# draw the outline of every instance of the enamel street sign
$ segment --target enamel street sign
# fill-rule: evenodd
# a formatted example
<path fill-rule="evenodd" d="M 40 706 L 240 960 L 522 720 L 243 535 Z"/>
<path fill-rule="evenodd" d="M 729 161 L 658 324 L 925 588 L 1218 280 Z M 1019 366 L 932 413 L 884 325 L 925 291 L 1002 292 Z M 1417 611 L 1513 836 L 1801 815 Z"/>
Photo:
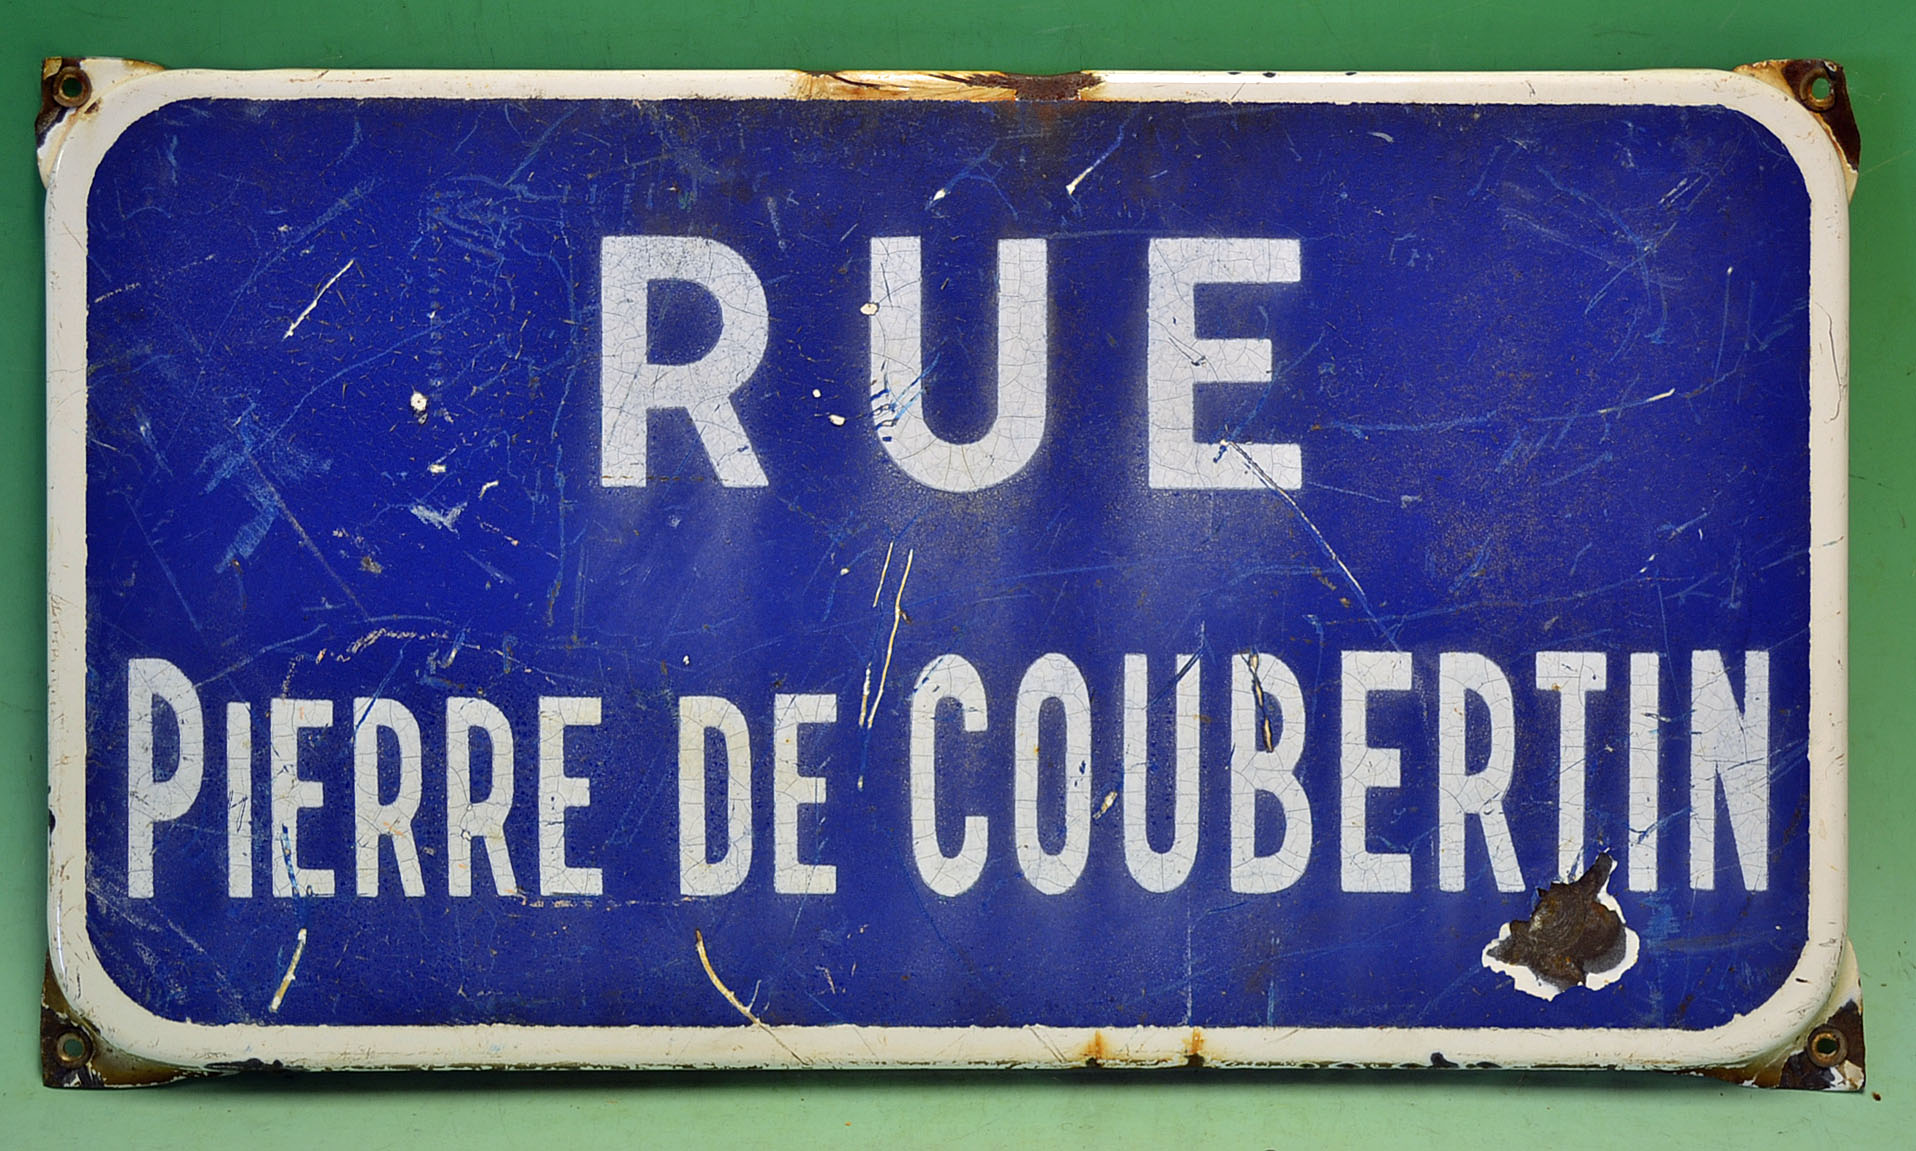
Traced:
<path fill-rule="evenodd" d="M 1723 72 L 1437 76 L 169 72 L 120 60 L 52 60 L 46 72 L 51 823 L 47 1073 L 61 1084 L 120 1083 L 252 1066 L 1564 1065 L 1708 1070 L 1747 1082 L 1858 1086 L 1863 1036 L 1845 935 L 1846 207 L 1855 147 L 1840 70 L 1810 61 Z"/>

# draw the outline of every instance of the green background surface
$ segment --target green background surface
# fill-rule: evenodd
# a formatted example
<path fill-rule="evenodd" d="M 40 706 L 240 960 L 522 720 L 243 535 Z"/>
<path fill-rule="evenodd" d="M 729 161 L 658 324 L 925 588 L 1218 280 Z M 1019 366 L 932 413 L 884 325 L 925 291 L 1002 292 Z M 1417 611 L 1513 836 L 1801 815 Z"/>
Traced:
<path fill-rule="evenodd" d="M 1899 0 L 1843 5 L 1632 0 L 1589 5 L 1513 0 L 1428 6 L 1392 0 L 1290 4 L 1269 0 L 940 3 L 929 0 L 582 0 L 544 5 L 478 0 L 396 0 L 340 12 L 309 0 L 86 0 L 0 3 L 0 378 L 0 1147 L 49 1148 L 540 1146 L 1011 1146 L 1035 1143 L 1216 1146 L 1735 1147 L 1916 1147 L 1916 1024 L 1910 926 L 1916 921 L 1910 749 L 1916 746 L 1916 677 L 1908 650 L 1916 639 L 1916 453 L 1909 444 L 1916 425 L 1916 4 Z M 419 1074 L 266 1076 L 128 1092 L 57 1092 L 38 1085 L 38 997 L 45 940 L 44 409 L 42 192 L 31 158 L 41 56 L 59 54 L 138 57 L 176 67 L 688 68 L 939 68 L 1053 72 L 1080 68 L 1506 70 L 1729 66 L 1769 57 L 1826 56 L 1846 64 L 1864 143 L 1862 181 L 1853 205 L 1851 609 L 1851 932 L 1864 969 L 1870 1084 L 1861 1097 L 1754 1091 L 1668 1075 L 1434 1072 L 829 1074 Z"/>

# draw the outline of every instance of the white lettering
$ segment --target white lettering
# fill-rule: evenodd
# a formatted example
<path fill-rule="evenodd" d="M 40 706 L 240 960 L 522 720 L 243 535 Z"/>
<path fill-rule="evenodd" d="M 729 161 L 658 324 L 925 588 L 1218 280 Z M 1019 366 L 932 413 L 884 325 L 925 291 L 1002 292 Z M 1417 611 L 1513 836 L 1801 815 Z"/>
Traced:
<path fill-rule="evenodd" d="M 466 897 L 472 894 L 471 852 L 475 846 L 484 851 L 496 893 L 505 897 L 519 894 L 504 829 L 514 799 L 514 765 L 513 736 L 505 714 L 487 700 L 469 697 L 451 697 L 446 700 L 446 744 L 448 884 L 450 896 Z M 471 731 L 483 731 L 489 746 L 489 795 L 479 802 L 472 799 Z"/>
<path fill-rule="evenodd" d="M 1091 817 L 1090 773 L 1091 723 L 1088 687 L 1077 667 L 1062 654 L 1050 653 L 1039 657 L 1025 672 L 1018 691 L 1014 727 L 1014 817 L 1017 858 L 1028 882 L 1043 895 L 1064 894 L 1075 884 L 1087 860 Z M 1038 793 L 1040 761 L 1040 721 L 1045 705 L 1054 701 L 1061 706 L 1064 724 L 1061 766 L 1064 779 L 1064 843 L 1056 854 L 1046 853 L 1041 842 L 1038 823 Z"/>
<path fill-rule="evenodd" d="M 1345 651 L 1342 658 L 1341 714 L 1341 757 L 1342 785 L 1341 806 L 1342 890 L 1349 892 L 1407 892 L 1411 890 L 1411 866 L 1409 854 L 1368 851 L 1367 806 L 1370 790 L 1400 787 L 1400 751 L 1395 748 L 1372 748 L 1368 742 L 1368 696 L 1375 691 L 1411 691 L 1413 684 L 1412 656 L 1403 652 Z"/>
<path fill-rule="evenodd" d="M 1304 875 L 1312 843 L 1312 817 L 1308 799 L 1297 773 L 1305 741 L 1305 709 L 1301 689 L 1290 668 L 1270 654 L 1249 652 L 1234 661 L 1232 718 L 1231 793 L 1231 887 L 1239 893 L 1272 893 L 1288 888 Z M 1257 798 L 1260 793 L 1275 796 L 1282 814 L 1284 831 L 1278 850 L 1270 856 L 1256 854 Z"/>
<path fill-rule="evenodd" d="M 1629 793 L 1629 883 L 1631 890 L 1650 891 L 1657 888 L 1660 814 L 1660 658 L 1656 652 L 1631 654 L 1630 719 L 1628 733 Z"/>
<path fill-rule="evenodd" d="M 308 896 L 332 896 L 335 891 L 334 872 L 330 869 L 308 869 L 299 865 L 298 818 L 300 810 L 321 807 L 324 801 L 324 783 L 298 777 L 298 756 L 301 730 L 330 728 L 333 720 L 333 704 L 328 700 L 277 698 L 271 700 L 269 746 L 273 839 L 270 852 L 273 895 L 291 898 L 296 892 Z"/>
<path fill-rule="evenodd" d="M 230 898 L 247 898 L 253 895 L 253 793 L 251 715 L 249 705 L 241 702 L 229 702 L 226 709 L 227 787 L 228 894 Z"/>
<path fill-rule="evenodd" d="M 679 806 L 681 894 L 689 896 L 720 896 L 741 887 L 749 872 L 752 853 L 752 819 L 750 781 L 751 754 L 749 732 L 744 716 L 737 707 L 724 698 L 712 696 L 683 696 L 679 701 Z M 726 843 L 718 861 L 709 861 L 706 831 L 707 811 L 707 767 L 706 748 L 708 731 L 718 731 L 724 745 L 726 788 Z"/>
<path fill-rule="evenodd" d="M 948 699 L 959 706 L 963 731 L 976 733 L 987 730 L 987 701 L 982 681 L 974 667 L 960 655 L 948 654 L 935 658 L 922 673 L 912 695 L 910 742 L 910 799 L 913 853 L 920 875 L 932 892 L 949 898 L 963 893 L 977 881 L 985 865 L 988 847 L 988 821 L 984 816 L 968 815 L 964 818 L 961 844 L 956 855 L 946 856 L 940 846 L 937 831 L 936 768 L 936 723 L 940 705 Z"/>
<path fill-rule="evenodd" d="M 837 721 L 837 699 L 834 695 L 812 694 L 796 695 L 778 694 L 774 695 L 774 890 L 782 894 L 819 895 L 836 892 L 836 870 L 833 865 L 803 863 L 798 860 L 798 832 L 800 808 L 824 804 L 828 789 L 825 777 L 799 775 L 799 734 L 801 726 L 831 724 Z"/>
<path fill-rule="evenodd" d="M 959 445 L 945 440 L 933 432 L 925 415 L 926 370 L 922 354 L 923 305 L 920 242 L 916 236 L 874 237 L 870 242 L 871 311 L 869 321 L 872 413 L 881 443 L 894 461 L 915 480 L 940 491 L 971 492 L 999 484 L 1022 470 L 1036 452 L 1045 431 L 1048 360 L 1047 241 L 1040 239 L 1005 239 L 998 242 L 998 338 L 996 410 L 992 425 L 979 440 Z"/>
<path fill-rule="evenodd" d="M 1148 833 L 1149 721 L 1148 658 L 1142 654 L 1125 654 L 1123 666 L 1124 721 L 1122 731 L 1124 842 L 1126 865 L 1139 886 L 1154 893 L 1174 890 L 1186 880 L 1195 860 L 1199 827 L 1200 748 L 1200 672 L 1194 655 L 1179 656 L 1176 667 L 1172 838 L 1169 847 L 1160 853 L 1151 846 Z"/>
<path fill-rule="evenodd" d="M 1499 891 L 1523 891 L 1523 881 L 1503 806 L 1514 768 L 1515 721 L 1513 700 L 1508 680 L 1495 663 L 1477 653 L 1447 652 L 1439 656 L 1438 742 L 1439 746 L 1438 804 L 1439 887 L 1447 892 L 1465 889 L 1466 818 L 1477 818 Z M 1468 697 L 1475 694 L 1487 706 L 1489 743 L 1483 770 L 1468 772 Z"/>
<path fill-rule="evenodd" d="M 1745 889 L 1752 892 L 1767 890 L 1769 807 L 1769 652 L 1746 651 L 1744 667 L 1744 706 L 1739 710 L 1719 651 L 1695 651 L 1692 660 L 1691 804 L 1690 867 L 1693 889 L 1708 890 L 1715 888 L 1717 782 L 1721 785 Z"/>
<path fill-rule="evenodd" d="M 198 694 L 189 679 L 176 665 L 162 659 L 135 659 L 128 661 L 128 841 L 127 874 L 129 897 L 150 899 L 154 893 L 154 826 L 183 816 L 196 800 L 202 783 L 204 752 L 203 718 Z M 178 763 L 166 780 L 155 779 L 155 718 L 154 699 L 161 699 L 174 716 Z"/>
<path fill-rule="evenodd" d="M 1270 486 L 1294 490 L 1302 487 L 1301 451 L 1297 444 L 1202 442 L 1196 437 L 1196 386 L 1226 383 L 1271 383 L 1274 358 L 1269 340 L 1200 338 L 1197 333 L 1196 289 L 1199 284 L 1265 284 L 1298 282 L 1301 278 L 1300 242 L 1295 239 L 1210 238 L 1158 238 L 1150 241 L 1147 364 L 1149 475 L 1152 488 L 1189 489 L 1246 489 Z"/>
<path fill-rule="evenodd" d="M 566 775 L 564 768 L 564 737 L 567 726 L 597 726 L 601 721 L 601 700 L 597 697 L 541 697 L 539 703 L 539 814 L 538 837 L 542 895 L 598 895 L 603 891 L 601 869 L 567 865 L 566 811 L 590 805 L 590 779 Z"/>
<path fill-rule="evenodd" d="M 420 801 L 423 771 L 420 734 L 416 720 L 407 708 L 391 699 L 358 698 L 354 702 L 354 790 L 357 891 L 363 898 L 378 895 L 379 840 L 390 839 L 403 890 L 408 897 L 423 897 L 424 887 L 411 825 Z M 380 730 L 390 731 L 397 742 L 399 777 L 394 799 L 388 804 L 379 800 Z"/>
<path fill-rule="evenodd" d="M 1584 851 L 1587 831 L 1586 796 L 1587 756 L 1586 719 L 1589 694 L 1606 689 L 1607 659 L 1602 652 L 1538 652 L 1535 658 L 1536 685 L 1539 690 L 1559 692 L 1559 790 L 1558 875 L 1567 881 L 1581 876 L 1585 869 Z"/>
<path fill-rule="evenodd" d="M 769 334 L 768 308 L 761 281 L 738 252 L 711 239 L 677 236 L 605 236 L 601 245 L 602 398 L 601 469 L 604 486 L 646 485 L 649 412 L 676 408 L 687 412 L 723 486 L 764 486 L 768 483 L 730 398 L 752 377 L 762 359 Z M 650 358 L 647 327 L 649 287 L 656 281 L 686 281 L 708 292 L 720 307 L 720 332 L 712 348 L 696 361 L 676 364 L 654 363 Z"/>

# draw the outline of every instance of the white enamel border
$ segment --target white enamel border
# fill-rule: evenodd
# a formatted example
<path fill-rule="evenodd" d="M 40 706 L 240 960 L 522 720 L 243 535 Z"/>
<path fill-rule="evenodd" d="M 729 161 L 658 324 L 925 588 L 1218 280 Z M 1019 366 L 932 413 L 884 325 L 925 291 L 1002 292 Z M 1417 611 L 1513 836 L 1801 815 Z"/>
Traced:
<path fill-rule="evenodd" d="M 86 933 L 85 768 L 86 201 L 96 166 L 120 133 L 143 116 L 175 100 L 214 97 L 278 100 L 321 98 L 577 99 L 780 98 L 817 94 L 819 78 L 791 72 L 224 72 L 179 70 L 134 77 L 100 92 L 99 105 L 74 119 L 50 160 L 46 212 L 47 293 L 49 802 L 56 819 L 49 837 L 50 960 L 70 1004 L 109 1043 L 136 1055 L 188 1067 L 252 1060 L 306 1067 L 502 1066 L 1055 1066 L 1095 1058 L 1108 1065 L 1178 1064 L 1197 1053 L 1213 1064 L 1427 1063 L 1435 1050 L 1452 1062 L 1528 1066 L 1712 1067 L 1741 1063 L 1776 1048 L 1813 1023 L 1835 980 L 1846 931 L 1848 209 L 1844 167 L 1822 126 L 1786 93 L 1748 75 L 1702 70 L 1596 73 L 1319 74 L 1107 73 L 1087 96 L 1095 99 L 1305 103 L 1402 103 L 1720 106 L 1746 114 L 1776 135 L 1795 159 L 1810 192 L 1811 672 L 1808 943 L 1782 989 L 1758 1009 L 1711 1030 L 1511 1029 L 1017 1028 L 831 1027 L 644 1027 L 203 1025 L 162 1019 L 131 1000 L 105 973 Z M 902 90 L 930 78 L 895 73 Z"/>

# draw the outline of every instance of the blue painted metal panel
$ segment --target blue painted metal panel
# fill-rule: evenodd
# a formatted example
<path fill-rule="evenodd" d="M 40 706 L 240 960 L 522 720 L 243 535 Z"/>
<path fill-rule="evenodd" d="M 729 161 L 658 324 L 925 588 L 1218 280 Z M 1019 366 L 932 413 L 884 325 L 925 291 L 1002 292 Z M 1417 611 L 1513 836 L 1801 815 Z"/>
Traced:
<path fill-rule="evenodd" d="M 102 162 L 88 202 L 87 927 L 107 973 L 158 1016 L 207 1023 L 737 1025 L 699 951 L 757 1017 L 771 1024 L 1711 1028 L 1774 995 L 1808 939 L 1809 201 L 1798 169 L 1768 130 L 1726 108 L 1032 103 L 194 99 L 169 105 L 127 129 Z M 739 253 L 764 287 L 768 345 L 733 404 L 767 485 L 726 486 L 684 415 L 654 414 L 645 486 L 601 484 L 601 243 L 628 235 L 707 237 Z M 976 493 L 934 491 L 891 461 L 869 395 L 870 242 L 895 235 L 922 241 L 926 416 L 948 441 L 992 426 L 998 240 L 1043 238 L 1048 256 L 1047 411 L 1041 446 L 1016 476 Z M 1147 478 L 1148 244 L 1156 237 L 1296 238 L 1297 282 L 1197 288 L 1198 335 L 1270 341 L 1269 384 L 1197 389 L 1198 439 L 1299 444 L 1299 489 L 1161 490 Z M 1483 963 L 1482 950 L 1558 871 L 1560 692 L 1536 689 L 1538 651 L 1602 652 L 1608 684 L 1588 696 L 1588 851 L 1620 862 L 1609 888 L 1642 950 L 1615 986 L 1538 999 Z M 1281 659 L 1300 683 L 1311 844 L 1302 878 L 1273 894 L 1232 890 L 1230 781 L 1233 663 L 1252 650 Z M 1084 869 L 1062 894 L 1040 893 L 1020 869 L 1014 831 L 1014 724 L 1021 677 L 1045 653 L 1066 656 L 1088 684 L 1091 818 Z M 1693 652 L 1717 653 L 1745 704 L 1750 652 L 1768 652 L 1766 887 L 1753 891 L 1725 806 L 1715 820 L 1714 888 L 1696 889 L 1690 854 Z M 680 894 L 679 700 L 722 696 L 749 728 L 754 855 L 742 887 L 719 897 Z M 1481 820 L 1464 821 L 1464 890 L 1440 888 L 1440 657 L 1481 654 L 1509 681 L 1512 727 L 1466 696 L 1469 771 L 1503 738 L 1515 755 L 1504 811 L 1524 888 L 1500 891 Z M 204 782 L 184 814 L 154 822 L 150 897 L 129 876 L 129 661 L 162 659 L 184 672 L 203 710 Z M 446 699 L 483 697 L 511 724 L 515 801 L 504 827 L 521 896 L 500 897 L 476 855 L 471 897 L 448 894 Z M 1201 784 L 1195 866 L 1174 891 L 1146 892 L 1126 868 L 1122 758 L 1125 654 L 1148 657 L 1151 843 L 1170 844 L 1177 682 L 1198 677 Z M 966 815 L 990 821 L 983 874 L 960 895 L 935 895 L 914 860 L 909 796 L 911 704 L 921 671 L 947 653 L 976 667 L 990 708 L 983 732 L 938 713 L 939 841 L 955 853 Z M 421 798 L 412 824 L 424 894 L 409 898 L 390 841 L 379 842 L 379 894 L 356 891 L 353 770 L 357 697 L 398 702 L 421 729 Z M 1349 652 L 1407 652 L 1415 688 L 1369 697 L 1369 745 L 1401 750 L 1401 786 L 1368 794 L 1364 843 L 1408 856 L 1409 892 L 1344 890 Z M 838 721 L 802 729 L 797 758 L 826 800 L 799 808 L 797 858 L 837 868 L 833 894 L 775 891 L 774 695 L 833 695 Z M 299 774 L 325 790 L 296 825 L 298 867 L 333 871 L 335 895 L 273 896 L 272 700 L 332 700 L 332 722 L 297 737 Z M 565 772 L 590 781 L 590 802 L 562 814 L 567 865 L 600 870 L 601 895 L 541 894 L 540 698 L 596 698 L 601 722 L 565 730 Z M 1631 655 L 1658 655 L 1658 866 L 1653 889 L 1624 882 L 1647 837 L 1628 807 Z M 696 362 L 724 333 L 711 295 L 673 280 L 649 295 L 650 358 Z M 252 896 L 228 895 L 227 704 L 249 706 Z M 1038 841 L 1051 854 L 1067 840 L 1063 719 L 1041 708 Z M 185 727 L 154 706 L 157 775 L 171 771 Z M 399 788 L 399 742 L 381 734 L 382 800 Z M 1285 820 L 1265 795 L 1256 850 L 1275 852 Z M 715 736 L 708 838 L 725 835 Z"/>

